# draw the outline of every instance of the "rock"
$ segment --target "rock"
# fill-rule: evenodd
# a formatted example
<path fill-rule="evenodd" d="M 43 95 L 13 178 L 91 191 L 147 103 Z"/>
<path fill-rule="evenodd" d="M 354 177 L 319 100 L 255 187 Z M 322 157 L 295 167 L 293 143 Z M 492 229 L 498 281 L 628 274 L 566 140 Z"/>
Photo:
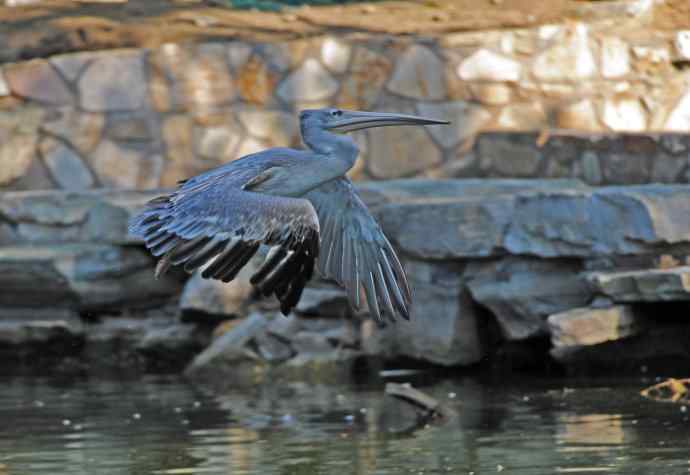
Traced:
<path fill-rule="evenodd" d="M 138 191 L 120 192 L 108 190 L 77 192 L 49 191 L 38 191 L 6 192 L 0 195 L 0 223 L 9 223 L 16 232 L 16 240 L 1 242 L 5 245 L 76 242 L 85 242 L 107 244 L 130 244 L 140 240 L 127 234 L 127 220 L 149 200 L 161 194 L 157 192 L 142 192 Z"/>
<path fill-rule="evenodd" d="M 236 73 L 236 79 L 238 91 L 241 98 L 246 102 L 251 104 L 264 105 L 270 103 L 281 75 L 272 69 L 258 56 L 252 56 Z"/>
<path fill-rule="evenodd" d="M 477 152 L 481 160 L 487 160 L 493 165 L 493 169 L 500 175 L 510 177 L 528 177 L 533 176 L 543 159 L 541 150 L 533 146 L 533 143 L 530 136 L 522 136 L 515 135 L 509 140 L 493 140 L 491 136 L 480 135 L 477 140 Z"/>
<path fill-rule="evenodd" d="M 236 90 L 226 62 L 226 52 L 223 44 L 217 43 L 198 44 L 194 57 L 190 58 L 187 64 L 180 64 L 175 67 L 182 69 L 179 73 L 181 81 L 177 86 L 184 97 L 184 102 L 189 110 L 199 113 L 203 113 L 216 107 L 229 105 L 236 96 Z"/>
<path fill-rule="evenodd" d="M 76 315 L 68 314 L 61 316 L 60 312 L 44 319 L 27 317 L 33 314 L 28 308 L 26 315 L 18 319 L 8 319 L 4 317 L 0 322 L 0 346 L 10 345 L 14 346 L 33 345 L 44 345 L 59 342 L 65 347 L 74 346 L 78 348 L 82 346 L 84 331 L 84 326 Z"/>
<path fill-rule="evenodd" d="M 81 158 L 74 150 L 67 146 L 62 142 L 47 136 L 40 144 L 40 149 L 45 163 L 53 178 L 62 189 L 73 191 L 82 190 L 90 188 L 94 185 L 94 180 L 90 171 L 83 162 Z"/>
<path fill-rule="evenodd" d="M 0 71 L 0 97 L 4 97 L 10 95 L 10 91 L 9 86 L 6 81 L 3 74 L 1 68 Z"/>
<path fill-rule="evenodd" d="M 286 112 L 278 110 L 243 109 L 237 112 L 238 118 L 249 134 L 255 137 L 266 140 L 273 146 L 289 146 L 298 133 L 298 124 L 296 118 L 292 115 Z"/>
<path fill-rule="evenodd" d="M 562 193 L 549 191 L 520 197 L 513 215 L 512 223 L 506 234 L 505 247 L 509 252 L 517 254 L 528 253 L 546 257 L 555 257 L 560 255 L 585 256 L 613 254 L 653 254 L 658 252 L 660 247 L 684 249 L 688 244 L 687 239 L 690 223 L 682 209 L 688 188 L 684 186 L 643 185 L 643 186 L 619 188 L 613 187 Z M 572 221 L 572 216 L 579 216 L 577 221 Z"/>
<path fill-rule="evenodd" d="M 80 358 L 87 361 L 98 369 L 113 368 L 122 368 L 131 371 L 142 366 L 147 372 L 172 371 L 179 371 L 200 351 L 209 343 L 208 333 L 194 325 L 182 323 L 171 316 L 157 315 L 143 318 L 122 317 L 102 319 L 100 322 L 87 325 L 84 337 L 85 340 Z"/>
<path fill-rule="evenodd" d="M 690 90 L 688 90 L 680 99 L 669 115 L 664 126 L 664 130 L 687 133 L 690 129 Z"/>
<path fill-rule="evenodd" d="M 435 140 L 444 148 L 451 148 L 456 146 L 468 139 L 474 137 L 490 119 L 491 115 L 486 109 L 469 103 L 464 101 L 455 101 L 451 102 L 440 103 L 432 102 L 420 102 L 416 105 L 418 114 L 429 117 L 441 118 L 450 121 L 452 125 L 437 127 L 429 127 L 428 131 Z"/>
<path fill-rule="evenodd" d="M 677 31 L 674 43 L 679 56 L 686 60 L 690 60 L 690 30 L 683 30 L 681 31 Z"/>
<path fill-rule="evenodd" d="M 78 52 L 53 56 L 49 58 L 50 63 L 69 81 L 77 81 L 81 75 L 95 58 L 92 52 Z"/>
<path fill-rule="evenodd" d="M 640 333 L 644 326 L 644 319 L 635 313 L 631 307 L 619 305 L 608 308 L 580 308 L 552 315 L 547 320 L 551 334 L 551 338 L 553 346 L 552 355 L 557 359 L 567 356 L 568 352 L 575 350 L 583 346 L 590 346 L 629 337 Z"/>
<path fill-rule="evenodd" d="M 463 287 L 461 272 L 455 264 L 441 263 L 430 264 L 422 261 L 408 261 L 405 266 L 412 292 L 413 298 L 410 321 L 401 320 L 382 329 L 377 328 L 362 342 L 362 346 L 370 351 L 375 347 L 383 358 L 398 358 L 403 356 L 447 366 L 468 365 L 478 362 L 484 354 L 485 349 L 482 345 L 478 325 L 478 311 L 467 292 Z"/>
<path fill-rule="evenodd" d="M 467 81 L 508 81 L 515 82 L 519 80 L 522 72 L 522 67 L 520 63 L 514 60 L 486 49 L 480 49 L 471 56 L 463 61 L 458 68 L 457 72 L 460 78 Z"/>
<path fill-rule="evenodd" d="M 587 278 L 595 291 L 609 298 L 615 302 L 641 302 L 680 301 L 690 300 L 690 267 L 675 267 L 667 269 L 652 269 L 617 272 L 596 272 L 588 274 Z"/>
<path fill-rule="evenodd" d="M 603 180 L 603 174 L 599 157 L 594 152 L 587 151 L 581 155 L 582 171 L 582 177 L 588 184 L 597 185 L 601 184 Z"/>
<path fill-rule="evenodd" d="M 86 112 L 70 107 L 63 107 L 50 110 L 41 125 L 41 131 L 57 136 L 65 141 L 85 157 L 92 152 L 101 140 L 105 126 L 105 115 L 98 113 L 92 113 Z"/>
<path fill-rule="evenodd" d="M 612 97 L 605 99 L 602 120 L 609 128 L 615 131 L 644 131 L 647 127 L 647 119 L 645 110 L 638 98 L 622 96 L 624 97 Z"/>
<path fill-rule="evenodd" d="M 423 128 L 385 127 L 375 131 L 376 137 L 370 142 L 369 161 L 369 170 L 375 177 L 387 179 L 408 176 L 438 164 L 442 161 L 441 151 L 434 143 L 427 132 Z M 413 114 L 415 112 L 404 110 L 400 112 Z"/>
<path fill-rule="evenodd" d="M 464 274 L 468 276 L 467 286 L 474 301 L 489 309 L 496 318 L 506 340 L 519 340 L 547 334 L 546 319 L 549 315 L 586 305 L 592 298 L 592 293 L 584 279 L 579 276 L 582 266 L 578 261 L 566 260 L 544 260 L 508 257 L 499 261 L 470 263 Z"/>
<path fill-rule="evenodd" d="M 221 124 L 205 127 L 194 127 L 194 140 L 196 153 L 203 158 L 213 160 L 220 164 L 235 156 L 235 152 L 243 135 L 242 129 L 237 122 L 232 116 L 228 116 Z"/>
<path fill-rule="evenodd" d="M 535 58 L 533 68 L 533 74 L 542 81 L 569 81 L 593 77 L 597 71 L 596 61 L 589 45 L 589 27 L 582 23 L 578 23 L 568 32 L 567 37 L 550 48 Z"/>
<path fill-rule="evenodd" d="M 126 143 L 150 142 L 153 138 L 152 131 L 150 125 L 150 120 L 145 116 L 127 112 L 125 113 L 115 113 L 109 114 L 107 128 L 106 136 L 114 141 Z"/>
<path fill-rule="evenodd" d="M 12 94 L 20 97 L 53 105 L 63 105 L 72 104 L 74 99 L 73 95 L 58 73 L 47 61 L 41 59 L 7 65 L 3 69 L 6 81 Z"/>
<path fill-rule="evenodd" d="M 81 100 L 81 107 L 87 111 L 98 112 L 125 110 L 136 110 L 142 108 L 146 101 L 146 78 L 144 74 L 143 52 L 122 50 L 105 55 L 94 53 L 93 58 L 88 67 L 79 80 L 78 87 Z M 117 81 L 112 80 L 117 77 Z"/>
<path fill-rule="evenodd" d="M 283 81 L 278 86 L 276 92 L 279 97 L 287 102 L 310 101 L 319 101 L 334 95 L 338 88 L 338 83 L 322 65 L 316 59 L 310 58 L 303 63 L 301 67 L 292 73 Z"/>
<path fill-rule="evenodd" d="M 594 131 L 602 129 L 598 121 L 597 114 L 595 110 L 594 105 L 590 99 L 583 99 L 571 104 L 565 105 L 558 109 L 556 117 L 556 125 L 562 129 L 572 129 L 582 131 Z"/>
<path fill-rule="evenodd" d="M 364 110 L 371 109 L 376 103 L 392 69 L 392 63 L 387 56 L 375 52 L 362 47 L 356 47 L 353 51 L 349 72 L 342 80 L 338 94 L 335 99 L 336 105 L 345 109 Z"/>
<path fill-rule="evenodd" d="M 91 165 L 101 184 L 107 187 L 130 189 L 134 189 L 142 185 L 142 181 L 151 178 L 146 172 L 148 167 L 146 162 L 151 162 L 156 157 L 143 147 L 125 147 L 109 140 L 103 140 L 94 151 L 90 158 Z"/>
<path fill-rule="evenodd" d="M 249 282 L 249 278 L 256 271 L 257 267 L 251 264 L 244 267 L 233 281 L 226 283 L 212 279 L 203 279 L 199 273 L 195 273 L 185 284 L 179 305 L 183 315 L 195 320 L 203 318 L 222 319 L 240 316 L 245 313 L 252 294 L 252 286 Z"/>
<path fill-rule="evenodd" d="M 23 134 L 19 133 L 5 138 L 0 146 L 0 163 L 2 163 L 2 167 L 0 167 L 0 185 L 7 185 L 28 173 L 35 156 L 37 140 L 37 136 L 32 134 Z M 5 134 L 0 131 L 0 136 L 4 136 Z"/>
<path fill-rule="evenodd" d="M 630 60 L 629 47 L 627 43 L 619 38 L 606 36 L 601 41 L 601 68 L 602 76 L 607 79 L 616 78 L 627 75 L 630 71 Z"/>
<path fill-rule="evenodd" d="M 497 117 L 496 122 L 500 129 L 511 130 L 541 130 L 548 127 L 548 123 L 546 113 L 541 103 L 536 102 L 514 104 L 503 107 Z"/>
<path fill-rule="evenodd" d="M 23 308 L 47 306 L 72 309 L 86 312 L 119 309 L 129 307 L 149 307 L 157 305 L 179 292 L 179 285 L 171 276 L 158 280 L 153 278 L 153 260 L 142 250 L 95 244 L 62 244 L 46 246 L 8 246 L 0 248 L 0 284 L 6 291 L 4 298 L 0 297 L 2 306 Z M 40 288 L 41 292 L 37 293 L 35 288 Z"/>
<path fill-rule="evenodd" d="M 252 52 L 251 46 L 238 41 L 226 43 L 227 57 L 231 67 L 236 71 L 240 68 L 244 66 L 249 59 Z"/>
<path fill-rule="evenodd" d="M 343 41 L 334 37 L 328 37 L 322 42 L 321 49 L 321 60 L 324 65 L 334 73 L 342 73 L 346 72 L 352 51 L 352 47 L 350 45 Z"/>
<path fill-rule="evenodd" d="M 345 291 L 338 287 L 333 286 L 325 287 L 314 287 L 313 284 L 305 288 L 300 300 L 295 308 L 295 312 L 302 315 L 313 315 L 321 317 L 346 318 L 350 313 L 350 309 Z"/>
<path fill-rule="evenodd" d="M 419 45 L 412 45 L 398 57 L 397 65 L 388 84 L 388 89 L 393 92 L 402 96 L 417 99 L 438 100 L 445 97 L 446 92 L 442 74 L 443 64 L 433 51 L 426 47 Z"/>
<path fill-rule="evenodd" d="M 512 89 L 503 83 L 481 83 L 479 84 L 470 85 L 470 89 L 475 99 L 484 104 L 491 106 L 497 106 L 509 104 L 513 96 Z"/>
<path fill-rule="evenodd" d="M 639 183 L 646 183 L 649 181 L 651 161 L 652 157 L 644 154 L 611 153 L 607 155 L 607 159 L 603 164 L 602 168 L 606 182 L 613 184 L 628 185 Z"/>

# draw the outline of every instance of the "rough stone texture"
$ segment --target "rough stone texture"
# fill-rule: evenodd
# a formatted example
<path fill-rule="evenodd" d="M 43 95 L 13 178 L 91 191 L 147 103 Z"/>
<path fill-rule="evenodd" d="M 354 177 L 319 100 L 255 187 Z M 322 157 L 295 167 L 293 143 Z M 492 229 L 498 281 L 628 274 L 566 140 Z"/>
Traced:
<path fill-rule="evenodd" d="M 443 67 L 440 59 L 428 48 L 414 44 L 404 52 L 398 59 L 397 65 L 388 84 L 388 89 L 393 92 L 402 96 L 418 99 L 438 100 L 444 98 L 446 93 L 442 75 Z"/>
<path fill-rule="evenodd" d="M 84 326 L 77 316 L 68 313 L 62 317 L 57 310 L 53 315 L 43 318 L 7 318 L 2 311 L 0 323 L 0 346 L 10 345 L 15 346 L 31 344 L 37 344 L 44 345 L 59 341 L 79 344 L 84 335 Z"/>
<path fill-rule="evenodd" d="M 584 278 L 580 277 L 581 265 L 578 261 L 558 260 L 543 260 L 524 258 L 506 258 L 500 261 L 471 263 L 465 272 L 468 277 L 467 286 L 471 293 L 473 300 L 488 308 L 496 318 L 506 340 L 518 340 L 547 334 L 546 319 L 549 315 L 585 305 L 591 300 L 592 294 Z"/>
<path fill-rule="evenodd" d="M 477 143 L 477 151 L 483 161 L 491 163 L 493 169 L 497 171 L 499 175 L 510 177 L 529 177 L 534 175 L 534 173 L 539 166 L 543 158 L 541 150 L 533 146 L 529 137 L 520 138 L 516 137 L 511 142 L 492 140 L 491 136 L 479 136 Z"/>
<path fill-rule="evenodd" d="M 43 159 L 52 177 L 62 189 L 73 191 L 81 190 L 91 188 L 95 182 L 90 170 L 86 167 L 81 158 L 75 151 L 60 141 L 50 138 L 46 138 L 40 143 L 40 148 Z"/>
<path fill-rule="evenodd" d="M 46 115 L 45 119 L 41 125 L 41 131 L 47 134 L 56 136 L 62 139 L 68 143 L 83 155 L 87 155 L 92 152 L 99 143 L 102 137 L 105 126 L 105 118 L 103 114 L 95 113 L 90 113 L 78 110 L 71 107 L 61 107 L 49 111 Z"/>
<path fill-rule="evenodd" d="M 458 74 L 461 79 L 469 81 L 518 81 L 521 75 L 522 65 L 516 61 L 488 50 L 484 49 L 480 49 L 476 53 L 465 60 L 458 68 Z"/>
<path fill-rule="evenodd" d="M 203 351 L 195 357 L 186 370 L 186 374 L 192 378 L 211 381 L 220 378 L 232 378 L 234 385 L 245 386 L 268 380 L 317 377 L 326 381 L 342 381 L 350 376 L 354 359 L 362 353 L 349 347 L 356 338 L 357 331 L 350 322 L 341 320 L 300 319 L 295 317 L 286 318 L 279 315 L 266 315 L 259 313 L 253 313 L 244 319 L 234 322 Z"/>
<path fill-rule="evenodd" d="M 11 91 L 4 77 L 4 75 L 0 69 L 0 97 L 4 97 L 9 95 Z"/>
<path fill-rule="evenodd" d="M 564 39 L 535 58 L 533 68 L 533 74 L 539 79 L 547 81 L 566 81 L 589 78 L 595 75 L 597 71 L 596 61 L 589 45 L 589 26 L 580 23 L 573 26 L 567 31 Z"/>
<path fill-rule="evenodd" d="M 670 114 L 665 124 L 665 129 L 671 131 L 684 132 L 686 133 L 690 131 L 690 90 L 681 97 L 677 104 Z"/>
<path fill-rule="evenodd" d="M 595 292 L 605 296 L 616 302 L 644 302 L 681 301 L 690 300 L 690 267 L 677 267 L 668 269 L 651 269 L 617 272 L 599 272 L 591 273 L 587 277 Z"/>
<path fill-rule="evenodd" d="M 91 156 L 91 165 L 101 184 L 107 187 L 130 189 L 141 187 L 146 176 L 146 162 L 155 160 L 155 156 L 149 153 L 145 148 L 123 147 L 111 141 L 105 140 L 100 143 Z"/>
<path fill-rule="evenodd" d="M 146 79 L 144 75 L 144 64 L 142 52 L 124 50 L 106 55 L 95 54 L 93 60 L 81 77 L 78 84 L 82 108 L 88 111 L 97 112 L 125 110 L 135 110 L 144 106 L 146 99 Z M 112 78 L 117 78 L 116 82 Z"/>
<path fill-rule="evenodd" d="M 373 132 L 371 136 L 369 156 L 369 170 L 374 177 L 387 179 L 408 176 L 438 164 L 442 161 L 441 151 L 433 145 L 433 141 L 427 132 L 422 128 L 386 127 Z"/>
<path fill-rule="evenodd" d="M 195 150 L 198 156 L 204 159 L 210 159 L 221 163 L 235 157 L 237 148 L 243 135 L 242 131 L 237 121 L 231 116 L 223 118 L 222 122 L 206 127 L 198 126 L 194 128 L 194 138 Z M 181 136 L 180 141 L 184 140 Z"/>
<path fill-rule="evenodd" d="M 67 86 L 59 75 L 49 62 L 42 60 L 35 60 L 30 62 L 12 64 L 4 68 L 4 75 L 10 90 L 14 95 L 34 101 L 51 105 L 63 105 L 72 104 L 74 98 Z"/>
<path fill-rule="evenodd" d="M 0 245 L 18 245 L 28 243 L 50 243 L 83 242 L 111 244 L 127 244 L 139 241 L 127 234 L 127 220 L 149 200 L 159 195 L 159 193 L 134 191 L 130 192 L 97 191 L 91 192 L 69 193 L 57 191 L 23 191 L 0 193 L 0 223 L 9 224 L 15 231 L 14 237 L 7 235 Z"/>
<path fill-rule="evenodd" d="M 437 127 L 431 127 L 427 130 L 435 140 L 444 148 L 451 148 L 470 138 L 474 137 L 481 129 L 484 124 L 488 122 L 491 116 L 484 108 L 462 101 L 455 101 L 446 103 L 420 102 L 417 106 L 417 112 L 421 115 L 429 117 L 442 117 L 451 122 L 451 126 Z"/>
<path fill-rule="evenodd" d="M 335 100 L 336 105 L 345 109 L 368 110 L 374 106 L 384 85 L 388 79 L 393 67 L 391 60 L 386 55 L 371 51 L 363 47 L 357 47 L 354 52 L 351 61 L 349 74 L 345 76 L 341 84 L 339 92 Z"/>
<path fill-rule="evenodd" d="M 296 117 L 283 111 L 277 110 L 244 109 L 237 112 L 238 117 L 240 121 L 250 135 L 266 140 L 273 146 L 287 146 L 291 144 L 298 133 L 298 121 Z"/>
<path fill-rule="evenodd" d="M 443 365 L 469 365 L 479 361 L 486 350 L 483 346 L 479 333 L 478 310 L 463 287 L 461 272 L 451 264 L 431 264 L 419 261 L 407 261 L 405 268 L 408 275 L 413 296 L 412 317 L 410 321 L 400 321 L 381 329 L 375 328 L 368 340 L 375 340 L 378 344 L 363 340 L 363 346 L 371 351 L 375 348 L 376 353 L 389 358 L 405 356 L 428 361 Z"/>
<path fill-rule="evenodd" d="M 347 70 L 349 61 L 351 56 L 352 48 L 349 44 L 334 37 L 329 37 L 324 40 L 321 47 L 321 60 L 325 66 L 335 73 L 343 73 Z"/>
<path fill-rule="evenodd" d="M 248 280 L 256 270 L 255 266 L 249 265 L 242 269 L 236 278 L 229 283 L 211 279 L 203 279 L 200 273 L 196 273 L 186 282 L 179 304 L 181 311 L 193 318 L 209 317 L 222 318 L 236 317 L 244 314 L 252 294 L 252 287 Z"/>
<path fill-rule="evenodd" d="M 602 119 L 604 123 L 614 131 L 642 131 L 646 129 L 647 125 L 646 113 L 640 101 L 636 98 L 623 96 L 610 98 L 605 101 Z"/>
<path fill-rule="evenodd" d="M 150 257 L 141 250 L 116 247 L 106 245 L 64 244 L 65 245 L 0 247 L 0 279 L 5 290 L 0 298 L 0 304 L 4 307 L 26 308 L 48 306 L 86 311 L 93 311 L 132 306 L 152 307 L 176 294 L 179 287 L 172 278 L 152 279 L 152 265 Z"/>
<path fill-rule="evenodd" d="M 615 306 L 608 308 L 580 308 L 552 315 L 547 320 L 550 330 L 554 347 L 552 354 L 558 359 L 560 355 L 578 347 L 595 345 L 628 337 L 638 334 L 644 326 L 644 320 L 634 312 L 633 308 L 626 306 Z"/>
<path fill-rule="evenodd" d="M 624 76 L 630 72 L 630 56 L 628 44 L 624 41 L 617 37 L 607 37 L 601 39 L 601 69 L 603 78 L 615 78 Z"/>
<path fill-rule="evenodd" d="M 278 85 L 276 92 L 280 98 L 287 102 L 298 101 L 317 101 L 328 98 L 336 92 L 338 85 L 334 78 L 330 74 L 318 61 L 312 58 L 305 61 L 301 68 L 294 72 Z"/>

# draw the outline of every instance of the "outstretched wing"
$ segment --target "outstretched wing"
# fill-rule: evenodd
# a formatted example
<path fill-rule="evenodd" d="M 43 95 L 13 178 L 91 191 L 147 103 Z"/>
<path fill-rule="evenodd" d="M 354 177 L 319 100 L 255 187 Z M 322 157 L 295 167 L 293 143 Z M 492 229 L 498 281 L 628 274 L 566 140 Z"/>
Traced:
<path fill-rule="evenodd" d="M 394 320 L 397 314 L 409 320 L 410 291 L 403 269 L 394 250 L 378 225 L 356 193 L 349 179 L 341 178 L 326 183 L 304 195 L 313 205 L 318 215 L 321 229 L 321 247 L 317 267 L 320 273 L 329 278 L 333 279 L 346 288 L 351 304 L 358 309 L 361 303 L 360 288 L 364 289 L 370 312 L 379 323 L 383 323 L 382 314 L 387 315 L 389 319 Z"/>
<path fill-rule="evenodd" d="M 281 310 L 285 315 L 297 304 L 306 283 L 313 273 L 315 260 L 318 255 L 319 231 L 318 217 L 311 203 L 304 199 L 279 197 L 247 191 L 237 186 L 224 173 L 192 179 L 182 184 L 179 189 L 171 194 L 157 198 L 148 203 L 144 210 L 130 222 L 130 233 L 142 237 L 146 246 L 154 256 L 161 257 L 156 270 L 156 277 L 165 272 L 170 265 L 181 265 L 187 272 L 192 272 L 208 263 L 201 276 L 230 282 L 263 244 L 272 246 L 264 262 L 251 278 L 251 282 L 265 295 L 275 294 L 281 302 Z"/>

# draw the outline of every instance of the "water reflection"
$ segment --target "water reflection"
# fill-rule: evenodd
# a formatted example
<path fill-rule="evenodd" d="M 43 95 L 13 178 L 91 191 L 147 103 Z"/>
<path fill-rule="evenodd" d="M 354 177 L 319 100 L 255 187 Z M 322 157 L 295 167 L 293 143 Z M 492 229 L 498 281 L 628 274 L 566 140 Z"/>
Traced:
<path fill-rule="evenodd" d="M 3 381 L 0 400 L 0 474 L 180 474 L 213 473 L 254 474 L 310 474 L 495 473 L 545 474 L 558 473 L 686 473 L 690 467 L 688 417 L 679 406 L 648 401 L 638 397 L 639 381 L 612 387 L 581 385 L 567 390 L 537 381 L 519 384 L 485 384 L 475 379 L 445 380 L 423 389 L 454 407 L 460 415 L 446 424 L 404 433 L 395 430 L 410 416 L 385 401 L 381 387 L 333 387 L 295 383 L 256 387 L 251 392 L 227 391 L 218 394 L 174 378 L 155 378 L 133 381 L 64 381 L 20 378 Z"/>

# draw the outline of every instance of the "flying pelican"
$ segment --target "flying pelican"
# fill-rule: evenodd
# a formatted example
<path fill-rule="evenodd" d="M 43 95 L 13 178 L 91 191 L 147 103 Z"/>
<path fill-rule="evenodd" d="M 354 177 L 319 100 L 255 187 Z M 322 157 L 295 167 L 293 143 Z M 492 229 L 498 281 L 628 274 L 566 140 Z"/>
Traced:
<path fill-rule="evenodd" d="M 411 294 L 402 266 L 390 243 L 357 194 L 346 174 L 353 167 L 358 155 L 358 148 L 352 139 L 342 133 L 382 126 L 448 124 L 449 122 L 402 114 L 350 111 L 332 108 L 301 111 L 300 128 L 302 139 L 308 150 L 274 148 L 245 156 L 181 182 L 173 193 L 149 201 L 142 212 L 130 221 L 129 232 L 142 238 L 152 255 L 160 258 L 156 270 L 157 278 L 171 266 L 181 266 L 189 273 L 201 268 L 202 277 L 231 282 L 263 244 L 271 248 L 250 281 L 264 296 L 275 294 L 285 315 L 297 304 L 307 281 L 311 278 L 315 264 L 322 275 L 335 281 L 347 290 L 349 303 L 356 309 L 362 308 L 362 288 L 371 314 L 380 325 L 384 316 L 394 322 L 397 315 L 409 320 Z"/>

